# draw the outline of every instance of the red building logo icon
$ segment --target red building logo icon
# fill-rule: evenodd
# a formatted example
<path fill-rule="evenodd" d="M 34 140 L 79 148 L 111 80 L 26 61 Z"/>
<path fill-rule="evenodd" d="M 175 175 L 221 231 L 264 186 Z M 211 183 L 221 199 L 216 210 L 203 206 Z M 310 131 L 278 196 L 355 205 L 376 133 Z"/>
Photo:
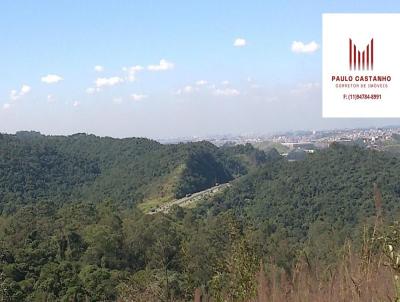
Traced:
<path fill-rule="evenodd" d="M 352 39 L 349 39 L 349 64 L 350 70 L 373 70 L 374 58 L 374 39 L 371 39 L 370 43 L 367 45 L 366 49 L 361 52 L 353 42 Z"/>

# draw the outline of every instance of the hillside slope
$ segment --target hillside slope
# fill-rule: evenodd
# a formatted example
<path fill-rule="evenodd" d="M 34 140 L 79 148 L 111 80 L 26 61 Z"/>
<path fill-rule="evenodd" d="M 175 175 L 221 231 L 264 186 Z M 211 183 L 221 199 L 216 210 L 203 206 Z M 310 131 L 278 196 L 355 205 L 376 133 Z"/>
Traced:
<path fill-rule="evenodd" d="M 252 147 L 242 150 L 220 149 L 208 142 L 168 145 L 164 145 L 152 140 L 141 138 L 118 139 L 97 137 L 93 135 L 79 134 L 68 136 L 46 136 L 33 132 L 20 132 L 15 135 L 0 135 L 0 208 L 10 212 L 16 204 L 25 204 L 45 200 L 61 204 L 68 201 L 85 200 L 97 202 L 107 200 L 130 205 L 154 198 L 163 199 L 178 198 L 213 186 L 217 183 L 224 183 L 246 173 L 251 169 L 265 162 L 265 154 L 261 152 L 259 160 L 250 164 L 246 157 L 256 150 Z"/>
<path fill-rule="evenodd" d="M 400 159 L 387 153 L 363 149 L 356 147 L 347 147 L 339 145 L 335 145 L 327 149 L 310 155 L 303 161 L 296 162 L 278 161 L 274 165 L 266 166 L 234 182 L 230 188 L 223 194 L 219 196 L 208 205 L 214 214 L 231 210 L 254 221 L 261 225 L 268 226 L 271 234 L 276 230 L 286 232 L 293 241 L 305 240 L 315 226 L 329 225 L 345 236 L 353 233 L 358 225 L 375 215 L 373 192 L 373 184 L 377 183 L 383 195 L 383 210 L 388 220 L 400 211 Z"/>

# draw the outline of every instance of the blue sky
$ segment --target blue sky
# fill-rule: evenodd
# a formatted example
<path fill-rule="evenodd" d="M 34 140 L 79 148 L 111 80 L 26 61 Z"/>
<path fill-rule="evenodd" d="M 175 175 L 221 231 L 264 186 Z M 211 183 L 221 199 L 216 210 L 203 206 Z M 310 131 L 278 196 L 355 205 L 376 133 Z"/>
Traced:
<path fill-rule="evenodd" d="M 76 132 L 84 132 L 121 137 L 132 136 L 145 136 L 156 138 L 233 133 L 266 133 L 294 129 L 315 129 L 392 124 L 398 120 L 334 119 L 325 120 L 321 118 L 321 14 L 325 12 L 400 12 L 400 1 L 349 0 L 345 1 L 328 0 L 254 1 L 64 1 L 3 0 L 0 5 L 0 69 L 3 75 L 0 84 L 0 132 L 14 132 L 20 130 L 35 130 L 51 134 L 70 134 Z"/>

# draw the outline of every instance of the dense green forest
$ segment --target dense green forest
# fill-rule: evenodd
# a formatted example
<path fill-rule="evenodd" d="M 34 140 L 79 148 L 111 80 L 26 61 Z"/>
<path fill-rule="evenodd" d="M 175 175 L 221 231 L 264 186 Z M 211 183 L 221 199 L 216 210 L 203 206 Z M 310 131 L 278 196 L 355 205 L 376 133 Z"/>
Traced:
<path fill-rule="evenodd" d="M 244 174 L 268 160 L 264 152 L 255 149 L 249 145 L 242 147 L 228 147 L 219 149 L 210 143 L 206 142 L 171 145 L 163 145 L 155 141 L 142 138 L 118 139 L 97 137 L 93 135 L 79 134 L 66 137 L 60 136 L 46 136 L 33 132 L 20 132 L 15 135 L 0 135 L 0 212 L 13 212 L 16 206 L 47 200 L 61 205 L 66 202 L 77 201 L 86 201 L 97 202 L 109 199 L 129 207 L 152 198 L 174 198 L 205 189 L 219 183 L 224 183 Z"/>
<path fill-rule="evenodd" d="M 317 263 L 334 266 L 346 241 L 350 240 L 356 249 L 362 246 L 363 227 L 375 220 L 373 185 L 379 188 L 382 195 L 385 223 L 396 219 L 400 208 L 400 160 L 396 155 L 359 148 L 339 145 L 308 155 L 301 161 L 290 162 L 280 157 L 275 149 L 267 153 L 255 149 L 250 145 L 216 147 L 208 142 L 171 145 L 163 145 L 147 139 L 114 139 L 82 134 L 65 137 L 22 132 L 15 135 L 0 135 L 0 301 L 129 301 L 193 301 L 196 288 L 214 301 L 248 301 L 258 294 L 254 278 L 263 262 L 266 268 L 276 267 L 289 276 L 294 274 L 297 261 L 305 255 L 310 267 Z M 175 207 L 167 214 L 145 215 L 137 206 L 149 199 L 170 197 L 177 198 L 231 180 L 231 186 L 219 194 L 209 197 L 193 210 Z"/>
<path fill-rule="evenodd" d="M 389 218 L 397 215 L 400 208 L 400 163 L 399 158 L 387 153 L 334 144 L 328 149 L 309 155 L 307 159 L 302 161 L 290 162 L 283 160 L 277 161 L 237 180 L 232 188 L 208 205 L 216 213 L 232 210 L 260 222 L 270 221 L 275 227 L 284 228 L 299 240 L 305 238 L 313 223 L 321 224 L 325 223 L 350 234 L 356 225 L 375 213 L 372 192 L 373 183 L 378 184 L 383 194 L 384 204 L 384 211 Z"/>

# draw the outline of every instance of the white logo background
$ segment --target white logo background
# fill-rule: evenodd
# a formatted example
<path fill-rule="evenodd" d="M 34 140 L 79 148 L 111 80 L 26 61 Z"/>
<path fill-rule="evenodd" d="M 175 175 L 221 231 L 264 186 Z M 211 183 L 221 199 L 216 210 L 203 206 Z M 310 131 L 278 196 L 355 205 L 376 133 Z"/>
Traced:
<path fill-rule="evenodd" d="M 323 117 L 400 117 L 400 14 L 323 14 L 323 70 L 322 75 L 323 91 L 322 95 L 323 99 L 322 112 Z M 374 69 L 351 71 L 349 67 L 349 37 L 359 50 L 363 51 L 373 38 L 374 42 Z M 353 82 L 332 82 L 332 76 L 355 76 L 391 76 L 391 82 L 356 82 L 353 78 Z M 389 88 L 336 88 L 336 84 L 347 84 L 387 84 Z M 345 99 L 343 95 L 381 95 L 381 99 Z"/>

